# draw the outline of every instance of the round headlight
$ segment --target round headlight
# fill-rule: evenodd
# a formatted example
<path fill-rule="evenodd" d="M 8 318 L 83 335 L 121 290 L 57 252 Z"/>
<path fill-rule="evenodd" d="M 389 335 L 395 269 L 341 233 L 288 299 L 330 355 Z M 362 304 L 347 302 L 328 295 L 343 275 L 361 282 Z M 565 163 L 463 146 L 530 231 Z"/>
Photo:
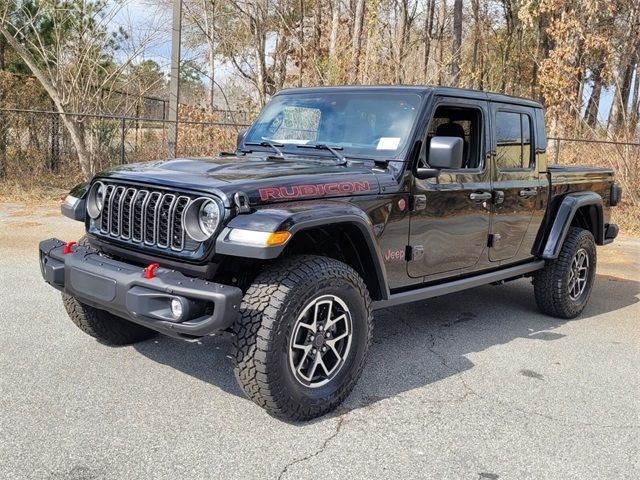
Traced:
<path fill-rule="evenodd" d="M 220 217 L 220 211 L 218 205 L 212 201 L 205 201 L 201 206 L 199 212 L 199 225 L 203 233 L 209 237 L 214 233 L 219 223 Z"/>
<path fill-rule="evenodd" d="M 100 216 L 104 203 L 107 188 L 105 184 L 101 182 L 96 182 L 91 188 L 88 195 L 87 200 L 87 211 L 91 218 L 95 219 Z"/>
<path fill-rule="evenodd" d="M 188 206 L 183 215 L 183 224 L 187 234 L 195 241 L 202 242 L 210 238 L 216 231 L 222 219 L 222 210 L 217 202 L 208 198 L 198 198 Z"/>
<path fill-rule="evenodd" d="M 100 187 L 98 189 L 96 193 L 96 205 L 99 210 L 102 210 L 106 193 L 106 187 L 104 184 L 100 183 Z"/>

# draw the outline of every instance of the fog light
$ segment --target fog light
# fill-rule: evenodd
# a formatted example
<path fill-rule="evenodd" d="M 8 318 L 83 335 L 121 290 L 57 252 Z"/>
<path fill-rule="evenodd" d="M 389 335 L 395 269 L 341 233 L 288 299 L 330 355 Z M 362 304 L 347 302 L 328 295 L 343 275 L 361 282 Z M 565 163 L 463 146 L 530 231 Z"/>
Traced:
<path fill-rule="evenodd" d="M 177 298 L 173 298 L 170 303 L 171 311 L 174 317 L 178 319 L 182 316 L 183 312 L 183 306 L 182 302 L 178 299 Z"/>

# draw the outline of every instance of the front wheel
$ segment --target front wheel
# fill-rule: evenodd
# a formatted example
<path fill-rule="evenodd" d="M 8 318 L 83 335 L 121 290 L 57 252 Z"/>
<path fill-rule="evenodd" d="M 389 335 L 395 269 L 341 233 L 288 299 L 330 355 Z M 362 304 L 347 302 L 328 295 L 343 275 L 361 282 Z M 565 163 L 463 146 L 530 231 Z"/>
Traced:
<path fill-rule="evenodd" d="M 70 295 L 63 293 L 62 298 L 64 306 L 72 322 L 85 333 L 93 337 L 101 343 L 112 346 L 125 345 L 134 343 L 152 338 L 157 335 L 157 332 L 116 316 L 108 312 L 86 305 Z M 90 246 L 86 235 L 78 240 L 77 245 Z"/>
<path fill-rule="evenodd" d="M 330 258 L 311 256 L 294 256 L 275 265 L 260 275 L 246 292 L 241 308 L 241 315 L 234 328 L 235 338 L 236 378 L 247 396 L 274 416 L 294 421 L 315 418 L 336 408 L 353 389 L 363 369 L 372 334 L 371 300 L 361 277 L 348 265 Z"/>
<path fill-rule="evenodd" d="M 534 289 L 537 305 L 544 313 L 556 317 L 568 319 L 574 318 L 580 314 L 585 307 L 590 297 L 595 278 L 596 266 L 596 244 L 593 236 L 588 230 L 572 227 L 569 231 L 557 259 L 547 262 L 544 268 L 535 273 L 534 280 Z"/>

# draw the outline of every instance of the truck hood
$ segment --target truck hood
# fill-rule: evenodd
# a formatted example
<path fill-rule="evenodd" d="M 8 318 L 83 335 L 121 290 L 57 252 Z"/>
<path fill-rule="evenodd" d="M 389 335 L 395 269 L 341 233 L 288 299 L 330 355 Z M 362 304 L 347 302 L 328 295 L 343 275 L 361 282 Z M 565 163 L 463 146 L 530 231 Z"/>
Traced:
<path fill-rule="evenodd" d="M 236 156 L 221 156 L 212 158 L 187 158 L 125 165 L 98 175 L 103 178 L 128 181 L 220 195 L 231 199 L 236 192 L 243 192 L 247 194 L 252 205 L 315 198 L 327 198 L 348 196 L 377 194 L 380 190 L 379 182 L 371 167 L 358 163 L 339 165 L 328 158 L 324 159 L 300 157 L 288 157 L 284 159 L 269 157 L 265 158 Z"/>

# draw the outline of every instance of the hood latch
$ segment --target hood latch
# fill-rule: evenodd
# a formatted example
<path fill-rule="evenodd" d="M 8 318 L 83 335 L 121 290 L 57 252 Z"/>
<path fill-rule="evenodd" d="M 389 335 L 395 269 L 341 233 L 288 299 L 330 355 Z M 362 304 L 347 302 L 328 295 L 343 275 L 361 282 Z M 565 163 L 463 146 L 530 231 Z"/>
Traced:
<path fill-rule="evenodd" d="M 235 193 L 233 198 L 238 214 L 249 213 L 251 209 L 250 210 L 249 198 L 247 194 L 240 191 Z"/>

